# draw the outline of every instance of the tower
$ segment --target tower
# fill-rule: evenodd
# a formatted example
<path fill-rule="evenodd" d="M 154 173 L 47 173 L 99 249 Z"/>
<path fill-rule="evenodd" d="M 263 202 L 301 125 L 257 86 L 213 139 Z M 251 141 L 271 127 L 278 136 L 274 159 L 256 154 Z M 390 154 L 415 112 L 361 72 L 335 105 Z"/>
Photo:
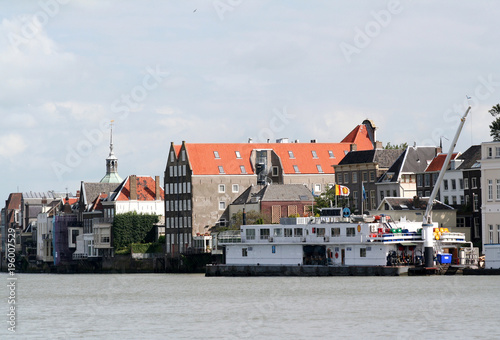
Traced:
<path fill-rule="evenodd" d="M 118 158 L 114 154 L 113 150 L 112 129 L 114 121 L 112 119 L 110 126 L 110 152 L 106 160 L 106 175 L 101 179 L 100 183 L 121 183 L 123 180 L 119 175 L 117 171 L 118 163 Z"/>

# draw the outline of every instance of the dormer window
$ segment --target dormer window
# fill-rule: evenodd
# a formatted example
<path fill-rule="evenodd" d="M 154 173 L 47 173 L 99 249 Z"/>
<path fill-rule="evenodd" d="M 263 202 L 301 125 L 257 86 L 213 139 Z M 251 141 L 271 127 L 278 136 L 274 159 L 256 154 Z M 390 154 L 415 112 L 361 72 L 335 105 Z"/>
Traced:
<path fill-rule="evenodd" d="M 244 165 L 240 165 L 240 168 L 241 174 L 247 174 L 246 170 Z"/>
<path fill-rule="evenodd" d="M 333 151 L 329 150 L 328 153 L 329 153 L 329 157 L 331 158 L 335 158 Z"/>
<path fill-rule="evenodd" d="M 241 159 L 241 155 L 239 151 L 235 151 L 236 157 L 236 158 Z"/>
<path fill-rule="evenodd" d="M 299 169 L 297 165 L 293 165 L 293 166 L 295 173 L 300 173 Z"/>
<path fill-rule="evenodd" d="M 289 156 L 292 160 L 293 159 L 295 158 L 293 152 L 294 151 L 288 151 Z"/>
<path fill-rule="evenodd" d="M 216 159 L 220 159 L 220 157 L 218 151 L 214 151 L 213 154 L 214 152 L 214 156 Z"/>
<path fill-rule="evenodd" d="M 318 171 L 318 173 L 323 173 L 323 169 L 322 169 L 321 165 L 317 164 L 316 166 Z"/>
<path fill-rule="evenodd" d="M 312 153 L 312 157 L 316 159 L 317 158 L 318 158 L 317 154 L 315 150 L 312 150 L 311 153 Z"/>
<path fill-rule="evenodd" d="M 219 174 L 224 174 L 225 173 L 223 167 L 224 166 L 218 166 L 219 172 Z"/>

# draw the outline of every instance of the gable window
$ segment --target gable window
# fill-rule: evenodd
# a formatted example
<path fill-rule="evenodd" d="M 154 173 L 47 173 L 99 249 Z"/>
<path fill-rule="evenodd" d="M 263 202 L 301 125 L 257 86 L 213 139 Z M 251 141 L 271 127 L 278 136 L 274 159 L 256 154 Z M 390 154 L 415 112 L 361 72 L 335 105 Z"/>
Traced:
<path fill-rule="evenodd" d="M 297 165 L 293 165 L 293 166 L 295 173 L 300 173 L 299 169 Z"/>
<path fill-rule="evenodd" d="M 225 173 L 223 167 L 224 166 L 218 166 L 219 172 L 220 174 L 224 174 Z"/>
<path fill-rule="evenodd" d="M 335 158 L 333 151 L 329 150 L 328 153 L 329 153 L 329 157 L 331 158 Z"/>
<path fill-rule="evenodd" d="M 170 154 L 170 162 L 174 162 L 175 160 L 175 155 L 174 151 L 171 151 Z"/>
<path fill-rule="evenodd" d="M 240 165 L 240 168 L 241 174 L 247 174 L 246 170 L 244 165 Z"/>
<path fill-rule="evenodd" d="M 323 173 L 323 169 L 322 169 L 321 165 L 317 164 L 316 166 L 319 173 Z"/>
<path fill-rule="evenodd" d="M 220 157 L 218 151 L 214 151 L 213 154 L 214 152 L 214 157 L 217 159 L 221 158 Z"/>
<path fill-rule="evenodd" d="M 218 188 L 218 192 L 221 193 L 225 193 L 225 184 L 219 184 Z"/>
<path fill-rule="evenodd" d="M 278 172 L 279 170 L 277 166 L 273 166 L 272 169 L 272 175 L 273 177 L 278 176 Z"/>
<path fill-rule="evenodd" d="M 312 150 L 311 153 L 312 153 L 312 157 L 314 158 L 318 158 L 316 151 Z"/>
<path fill-rule="evenodd" d="M 239 151 L 235 151 L 236 157 L 236 158 L 241 159 L 241 155 Z"/>
<path fill-rule="evenodd" d="M 288 151 L 289 157 L 290 158 L 292 159 L 295 158 L 293 152 L 294 151 Z"/>

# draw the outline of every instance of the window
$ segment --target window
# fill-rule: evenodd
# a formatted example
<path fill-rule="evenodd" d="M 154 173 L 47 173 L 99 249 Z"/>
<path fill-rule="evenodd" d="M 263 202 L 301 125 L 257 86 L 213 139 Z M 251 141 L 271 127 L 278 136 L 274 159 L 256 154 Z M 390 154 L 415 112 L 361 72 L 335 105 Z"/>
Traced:
<path fill-rule="evenodd" d="M 477 194 L 473 194 L 473 210 L 475 211 L 479 211 L 479 198 Z"/>
<path fill-rule="evenodd" d="M 497 179 L 496 182 L 496 200 L 500 200 L 500 179 Z"/>
<path fill-rule="evenodd" d="M 464 195 L 460 195 L 460 204 L 463 205 L 465 204 L 464 197 Z"/>
<path fill-rule="evenodd" d="M 312 150 L 311 153 L 312 153 L 312 157 L 316 159 L 317 158 L 318 158 L 316 151 Z"/>
<path fill-rule="evenodd" d="M 337 177 L 337 182 L 338 184 L 342 184 L 343 183 L 342 178 L 343 180 L 343 175 L 340 173 L 336 175 Z"/>
<path fill-rule="evenodd" d="M 490 179 L 487 180 L 488 184 L 488 201 L 494 200 L 493 199 L 493 181 Z"/>
<path fill-rule="evenodd" d="M 474 232 L 475 238 L 480 238 L 480 226 L 479 219 L 478 217 L 474 217 Z"/>
<path fill-rule="evenodd" d="M 175 160 L 175 155 L 174 151 L 171 151 L 170 154 L 170 162 L 174 162 Z"/>
<path fill-rule="evenodd" d="M 288 151 L 289 157 L 290 158 L 292 159 L 295 158 L 293 152 L 294 151 Z"/>
<path fill-rule="evenodd" d="M 325 228 L 317 228 L 317 236 L 320 237 L 324 237 L 325 235 Z"/>
<path fill-rule="evenodd" d="M 272 176 L 275 177 L 279 175 L 279 168 L 277 166 L 273 166 L 272 169 Z"/>
<path fill-rule="evenodd" d="M 220 201 L 219 204 L 219 210 L 225 210 L 226 208 L 226 202 L 222 201 Z"/>
<path fill-rule="evenodd" d="M 368 182 L 368 174 L 367 172 L 363 172 L 362 175 L 362 181 L 364 182 Z"/>
<path fill-rule="evenodd" d="M 284 237 L 291 237 L 293 236 L 292 229 L 293 228 L 284 228 Z"/>
<path fill-rule="evenodd" d="M 424 186 L 428 187 L 429 185 L 430 187 L 430 174 L 425 174 L 424 177 Z"/>
<path fill-rule="evenodd" d="M 373 209 L 376 209 L 376 201 L 375 190 L 370 190 L 370 201 L 371 207 L 369 208 Z"/>
<path fill-rule="evenodd" d="M 360 248 L 360 257 L 366 257 L 366 248 Z"/>
<path fill-rule="evenodd" d="M 225 193 L 225 184 L 219 184 L 218 187 L 218 192 L 221 193 Z"/>
<path fill-rule="evenodd" d="M 471 185 L 473 189 L 476 188 L 477 188 L 476 178 L 474 177 L 472 178 L 471 179 Z"/>
<path fill-rule="evenodd" d="M 249 240 L 255 240 L 255 229 L 246 229 L 246 239 Z"/>
<path fill-rule="evenodd" d="M 375 171 L 371 171 L 370 174 L 370 182 L 374 182 L 376 177 L 375 176 Z"/>
<path fill-rule="evenodd" d="M 449 204 L 449 197 L 448 196 L 444 196 L 444 202 L 445 204 Z"/>
<path fill-rule="evenodd" d="M 452 196 L 452 203 L 453 205 L 457 205 L 457 197 L 456 196 Z"/>
<path fill-rule="evenodd" d="M 381 202 L 384 198 L 384 191 L 380 191 L 380 196 Z"/>
<path fill-rule="evenodd" d="M 469 180 L 468 178 L 464 178 L 464 187 L 465 189 L 469 189 Z"/>
<path fill-rule="evenodd" d="M 314 191 L 317 192 L 321 192 L 321 184 L 315 184 L 315 188 Z"/>
<path fill-rule="evenodd" d="M 452 190 L 456 190 L 456 181 L 455 179 L 451 179 L 451 186 Z"/>
<path fill-rule="evenodd" d="M 331 158 L 335 158 L 333 151 L 329 150 L 328 153 L 329 153 L 329 157 Z"/>
<path fill-rule="evenodd" d="M 357 172 L 353 172 L 352 175 L 352 183 L 357 183 L 357 176 L 358 178 L 357 174 L 358 176 Z"/>
<path fill-rule="evenodd" d="M 283 230 L 280 228 L 274 228 L 273 232 L 273 236 L 276 237 L 282 237 L 283 235 Z"/>
<path fill-rule="evenodd" d="M 219 172 L 220 174 L 224 174 L 225 173 L 223 167 L 224 166 L 218 166 Z"/>
<path fill-rule="evenodd" d="M 218 151 L 214 151 L 213 154 L 214 152 L 214 156 L 216 159 L 220 159 L 220 157 Z"/>
<path fill-rule="evenodd" d="M 489 147 L 487 149 L 487 158 L 492 158 L 492 149 L 493 148 Z"/>
<path fill-rule="evenodd" d="M 182 162 L 186 161 L 186 152 L 187 151 L 183 150 L 181 152 L 181 161 L 184 161 Z"/>
<path fill-rule="evenodd" d="M 303 234 L 303 229 L 301 228 L 294 228 L 294 236 L 297 237 L 301 237 Z"/>
<path fill-rule="evenodd" d="M 242 248 L 242 257 L 247 257 L 248 255 L 248 248 Z"/>
<path fill-rule="evenodd" d="M 297 165 L 293 165 L 293 166 L 295 173 L 300 173 L 299 169 Z"/>
<path fill-rule="evenodd" d="M 340 237 L 340 228 L 336 227 L 335 228 L 331 228 L 331 233 L 332 237 Z"/>
<path fill-rule="evenodd" d="M 318 173 L 323 173 L 323 169 L 322 169 L 321 165 L 318 164 L 316 165 Z"/>
<path fill-rule="evenodd" d="M 463 178 L 460 178 L 459 181 L 459 186 L 460 190 L 463 190 L 464 188 L 464 183 Z"/>
<path fill-rule="evenodd" d="M 344 177 L 343 180 L 344 184 L 348 184 L 349 182 L 349 173 L 344 173 Z"/>
<path fill-rule="evenodd" d="M 494 243 L 493 238 L 493 225 L 489 225 L 489 243 Z"/>
<path fill-rule="evenodd" d="M 355 235 L 355 228 L 353 227 L 350 227 L 346 228 L 346 236 L 349 237 L 354 237 Z"/>
<path fill-rule="evenodd" d="M 102 236 L 101 239 L 101 243 L 109 243 L 110 241 L 110 237 L 108 236 Z"/>
<path fill-rule="evenodd" d="M 449 190 L 448 189 L 448 180 L 444 179 L 446 180 L 443 180 L 444 188 L 445 191 Z"/>
<path fill-rule="evenodd" d="M 266 228 L 265 229 L 261 229 L 260 232 L 260 237 L 261 241 L 263 239 L 268 239 L 270 235 L 270 229 Z"/>
<path fill-rule="evenodd" d="M 241 159 L 241 155 L 239 151 L 235 151 L 236 158 Z"/>
<path fill-rule="evenodd" d="M 470 202 L 469 195 L 465 195 L 465 204 L 468 205 L 469 205 Z"/>
<path fill-rule="evenodd" d="M 497 225 L 497 242 L 495 243 L 500 243 L 500 226 L 498 223 Z"/>
<path fill-rule="evenodd" d="M 239 184 L 233 184 L 232 187 L 232 192 L 234 193 L 238 193 L 239 191 Z"/>
<path fill-rule="evenodd" d="M 247 174 L 246 170 L 244 165 L 240 165 L 240 168 L 241 174 Z"/>
<path fill-rule="evenodd" d="M 500 158 L 500 147 L 495 147 L 495 158 Z"/>
<path fill-rule="evenodd" d="M 465 227 L 465 218 L 463 217 L 457 217 L 457 228 L 464 227 Z"/>
<path fill-rule="evenodd" d="M 393 196 L 391 197 L 398 197 L 396 190 L 393 190 Z"/>

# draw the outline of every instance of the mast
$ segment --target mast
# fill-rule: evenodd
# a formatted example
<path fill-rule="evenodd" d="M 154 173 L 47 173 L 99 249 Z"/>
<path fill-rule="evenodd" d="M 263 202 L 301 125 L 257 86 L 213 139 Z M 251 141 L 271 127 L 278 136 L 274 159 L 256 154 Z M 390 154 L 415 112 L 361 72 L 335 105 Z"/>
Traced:
<path fill-rule="evenodd" d="M 432 213 L 432 209 L 433 203 L 439 189 L 445 173 L 450 161 L 453 152 L 457 142 L 462 129 L 465 123 L 466 117 L 472 107 L 469 105 L 466 111 L 462 118 L 455 135 L 445 160 L 441 169 L 439 175 L 427 204 L 427 207 L 423 218 L 423 222 L 424 250 L 425 267 L 432 267 L 433 265 L 434 254 L 433 243 L 433 234 Z"/>

